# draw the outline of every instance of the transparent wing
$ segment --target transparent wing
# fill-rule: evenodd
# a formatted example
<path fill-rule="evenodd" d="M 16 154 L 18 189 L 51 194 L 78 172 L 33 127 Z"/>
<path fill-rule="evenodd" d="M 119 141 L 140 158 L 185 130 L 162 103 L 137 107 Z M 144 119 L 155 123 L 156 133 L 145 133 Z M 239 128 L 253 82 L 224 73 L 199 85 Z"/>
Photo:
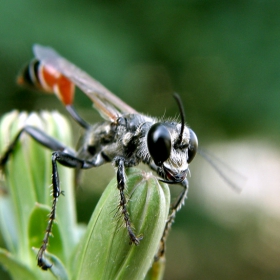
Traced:
<path fill-rule="evenodd" d="M 243 175 L 238 172 L 225 163 L 217 157 L 207 151 L 200 149 L 199 148 L 198 152 L 216 171 L 226 183 L 236 191 L 241 192 L 247 180 L 247 178 Z"/>
<path fill-rule="evenodd" d="M 137 111 L 132 108 L 111 92 L 100 83 L 76 66 L 58 54 L 54 49 L 36 44 L 32 47 L 36 58 L 44 64 L 52 67 L 65 76 L 70 80 L 86 94 L 92 101 L 94 105 L 104 118 L 108 118 L 111 120 L 115 120 L 123 113 L 137 113 Z"/>

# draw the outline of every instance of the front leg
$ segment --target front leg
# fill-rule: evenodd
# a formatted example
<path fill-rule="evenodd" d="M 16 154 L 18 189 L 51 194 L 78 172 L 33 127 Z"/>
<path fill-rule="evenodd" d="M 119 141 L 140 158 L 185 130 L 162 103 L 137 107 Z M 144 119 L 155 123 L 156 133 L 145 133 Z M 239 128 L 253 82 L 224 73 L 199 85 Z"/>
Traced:
<path fill-rule="evenodd" d="M 165 252 L 166 242 L 167 237 L 171 227 L 175 219 L 176 214 L 180 209 L 184 203 L 185 199 L 187 198 L 188 188 L 188 180 L 186 179 L 181 182 L 181 186 L 183 187 L 183 191 L 180 194 L 176 200 L 176 202 L 171 206 L 170 213 L 167 219 L 162 237 L 161 238 L 159 248 L 157 253 L 155 256 L 155 261 L 157 261 L 164 256 Z"/>
<path fill-rule="evenodd" d="M 124 192 L 125 186 L 125 162 L 123 158 L 119 158 L 116 160 L 117 170 L 117 176 L 118 188 L 120 193 L 120 197 L 119 208 L 121 209 L 121 213 L 123 217 L 128 233 L 130 239 L 130 243 L 137 245 L 139 244 L 142 238 L 143 237 L 136 236 L 133 229 L 129 216 L 129 214 L 127 208 L 127 200 Z"/>

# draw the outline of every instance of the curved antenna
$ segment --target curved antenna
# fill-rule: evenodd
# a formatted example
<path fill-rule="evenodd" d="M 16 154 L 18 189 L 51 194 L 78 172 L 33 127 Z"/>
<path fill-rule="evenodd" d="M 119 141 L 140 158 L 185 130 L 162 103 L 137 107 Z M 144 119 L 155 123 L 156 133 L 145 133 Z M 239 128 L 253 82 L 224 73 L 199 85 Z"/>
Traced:
<path fill-rule="evenodd" d="M 181 99 L 179 95 L 180 94 L 174 93 L 173 92 L 173 97 L 174 97 L 178 105 L 180 113 L 181 119 L 181 129 L 177 143 L 180 144 L 181 144 L 183 136 L 185 119 L 185 114 L 183 104 Z"/>

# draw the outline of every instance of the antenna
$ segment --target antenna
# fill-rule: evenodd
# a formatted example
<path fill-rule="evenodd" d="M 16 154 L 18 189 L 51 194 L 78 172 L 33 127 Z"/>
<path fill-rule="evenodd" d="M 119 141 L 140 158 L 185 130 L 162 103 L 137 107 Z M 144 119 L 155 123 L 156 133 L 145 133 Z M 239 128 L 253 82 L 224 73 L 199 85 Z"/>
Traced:
<path fill-rule="evenodd" d="M 182 141 L 185 124 L 185 114 L 183 104 L 181 99 L 179 95 L 180 94 L 174 93 L 173 96 L 175 99 L 178 105 L 180 113 L 181 119 L 181 129 L 177 143 L 177 144 L 181 144 Z"/>

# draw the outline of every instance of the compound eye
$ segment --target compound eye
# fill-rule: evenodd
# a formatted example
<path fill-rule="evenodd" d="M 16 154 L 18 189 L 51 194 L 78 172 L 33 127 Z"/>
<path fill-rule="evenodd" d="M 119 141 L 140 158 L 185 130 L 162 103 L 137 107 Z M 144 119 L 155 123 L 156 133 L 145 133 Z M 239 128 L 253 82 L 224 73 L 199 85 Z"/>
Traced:
<path fill-rule="evenodd" d="M 165 160 L 166 161 L 169 157 L 171 152 L 171 138 L 170 134 L 168 130 L 164 125 L 160 123 L 155 123 L 157 124 L 152 125 L 148 133 L 147 138 L 147 143 L 149 152 L 154 161 L 157 166 L 161 166 Z"/>
<path fill-rule="evenodd" d="M 190 135 L 189 145 L 188 150 L 188 158 L 187 162 L 190 163 L 193 159 L 195 156 L 197 152 L 198 146 L 198 140 L 196 134 L 192 131 L 194 130 L 189 129 Z"/>

